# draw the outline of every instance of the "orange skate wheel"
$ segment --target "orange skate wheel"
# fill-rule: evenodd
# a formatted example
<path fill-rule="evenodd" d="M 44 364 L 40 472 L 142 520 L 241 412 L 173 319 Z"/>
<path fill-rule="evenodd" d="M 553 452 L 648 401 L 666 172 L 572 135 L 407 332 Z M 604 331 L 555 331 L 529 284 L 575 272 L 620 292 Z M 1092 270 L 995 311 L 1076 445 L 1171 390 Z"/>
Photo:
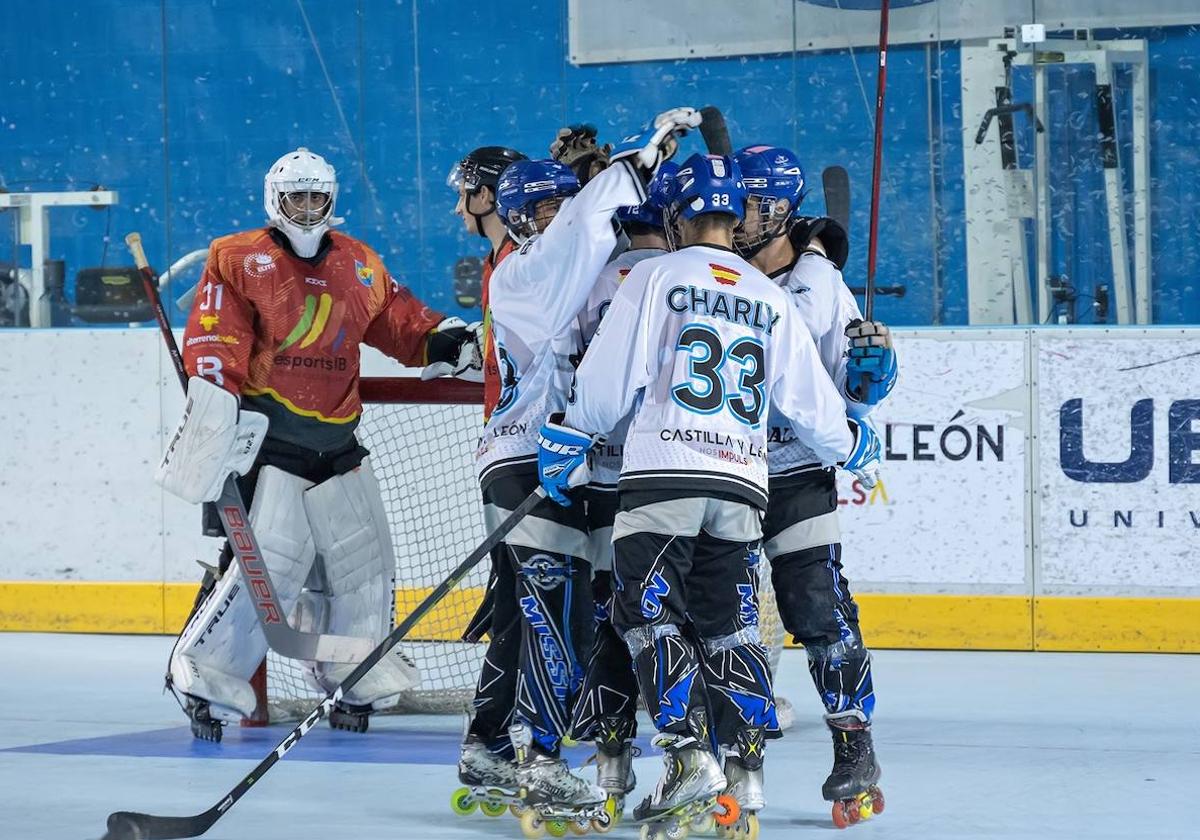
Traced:
<path fill-rule="evenodd" d="M 741 807 L 735 798 L 726 794 L 719 794 L 716 800 L 716 809 L 713 813 L 715 823 L 719 826 L 728 828 L 737 822 L 741 815 Z"/>
<path fill-rule="evenodd" d="M 856 798 L 849 800 L 843 800 L 843 806 L 850 824 L 853 825 L 861 821 L 861 816 L 859 802 Z"/>
<path fill-rule="evenodd" d="M 847 828 L 850 824 L 850 820 L 844 802 L 840 800 L 832 802 L 832 819 L 836 828 L 841 829 Z"/>
<path fill-rule="evenodd" d="M 868 790 L 871 795 L 872 807 L 875 814 L 880 814 L 884 812 L 885 806 L 885 801 L 882 791 L 877 787 L 873 787 Z"/>

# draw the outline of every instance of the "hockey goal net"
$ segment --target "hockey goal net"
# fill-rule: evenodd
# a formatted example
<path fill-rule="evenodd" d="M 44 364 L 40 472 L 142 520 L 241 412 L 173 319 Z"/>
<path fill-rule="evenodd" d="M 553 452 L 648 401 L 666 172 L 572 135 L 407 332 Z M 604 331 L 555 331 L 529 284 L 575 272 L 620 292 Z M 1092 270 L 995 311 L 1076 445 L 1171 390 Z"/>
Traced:
<path fill-rule="evenodd" d="M 481 426 L 482 385 L 449 379 L 426 382 L 413 378 L 363 378 L 360 389 L 364 407 L 358 438 L 371 453 L 371 462 L 380 484 L 396 557 L 396 615 L 403 619 L 485 536 L 473 454 Z M 459 639 L 478 606 L 488 577 L 488 564 L 484 561 L 399 644 L 421 669 L 422 685 L 404 695 L 395 713 L 459 713 L 468 711 L 486 643 L 466 643 Z M 306 679 L 303 664 L 270 653 L 256 680 L 260 698 L 259 722 L 302 719 L 324 695 Z M 760 579 L 761 629 L 775 667 L 784 639 L 765 565 Z"/>

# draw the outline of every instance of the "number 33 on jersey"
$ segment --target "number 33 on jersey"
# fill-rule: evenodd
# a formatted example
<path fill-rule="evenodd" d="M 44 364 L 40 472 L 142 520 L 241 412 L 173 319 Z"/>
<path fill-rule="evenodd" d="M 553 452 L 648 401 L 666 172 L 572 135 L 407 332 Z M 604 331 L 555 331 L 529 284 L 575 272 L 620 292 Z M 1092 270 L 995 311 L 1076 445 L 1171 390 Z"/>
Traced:
<path fill-rule="evenodd" d="M 623 490 L 686 487 L 691 494 L 733 497 L 764 508 L 766 500 L 766 414 L 772 403 L 827 465 L 843 460 L 853 447 L 842 399 L 819 360 L 814 347 L 785 291 L 728 249 L 705 245 L 695 245 L 637 264 L 620 287 L 577 373 L 574 401 L 566 413 L 566 426 L 591 432 L 607 433 L 641 396 L 626 443 L 620 485 Z"/>

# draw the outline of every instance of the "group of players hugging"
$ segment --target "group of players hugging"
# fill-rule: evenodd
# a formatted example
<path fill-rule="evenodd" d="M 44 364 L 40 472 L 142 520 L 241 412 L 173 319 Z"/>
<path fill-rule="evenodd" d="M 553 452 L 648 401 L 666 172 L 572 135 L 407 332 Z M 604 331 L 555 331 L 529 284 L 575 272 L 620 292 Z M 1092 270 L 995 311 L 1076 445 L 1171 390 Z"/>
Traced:
<path fill-rule="evenodd" d="M 491 531 L 538 488 L 546 496 L 492 551 L 489 590 L 467 633 L 489 639 L 458 769 L 456 812 L 517 813 L 526 836 L 611 829 L 633 789 L 637 701 L 647 708 L 666 767 L 653 792 L 631 812 L 646 837 L 677 839 L 696 829 L 752 840 L 759 832 L 765 743 L 780 736 L 767 652 L 758 633 L 759 558 L 766 554 L 783 626 L 803 647 L 834 743 L 834 766 L 822 789 L 840 827 L 883 809 L 870 730 L 874 701 L 870 658 L 842 566 L 835 470 L 847 470 L 866 486 L 874 484 L 881 448 L 866 415 L 894 386 L 898 365 L 887 326 L 864 320 L 840 273 L 848 252 L 846 232 L 832 219 L 801 216 L 806 181 L 797 155 L 779 146 L 751 145 L 730 156 L 696 154 L 676 164 L 677 138 L 700 123 L 698 111 L 676 107 L 613 146 L 600 146 L 590 126 L 562 129 L 542 161 L 498 145 L 471 150 L 450 173 L 463 225 L 492 245 L 484 265 L 483 322 L 472 324 L 432 311 L 391 278 L 375 251 L 334 228 L 335 170 L 303 148 L 276 161 L 264 179 L 268 226 L 214 240 L 186 330 L 187 408 L 157 471 L 160 484 L 192 503 L 215 500 L 226 477 L 235 473 L 278 598 L 299 629 L 382 640 L 392 627 L 395 561 L 369 453 L 357 442 L 359 347 L 364 342 L 430 376 L 451 375 L 484 379 L 485 423 L 476 455 L 486 523 Z M 222 724 L 252 715 L 257 701 L 250 681 L 268 647 L 229 547 L 206 574 L 190 619 L 172 651 L 167 681 L 199 737 L 218 741 Z M 340 700 L 330 723 L 359 730 L 421 678 L 415 665 L 396 648 Z M 595 741 L 596 783 L 573 773 L 560 755 L 564 740 Z M 311 661 L 305 671 L 315 686 L 331 691 L 354 665 Z"/>

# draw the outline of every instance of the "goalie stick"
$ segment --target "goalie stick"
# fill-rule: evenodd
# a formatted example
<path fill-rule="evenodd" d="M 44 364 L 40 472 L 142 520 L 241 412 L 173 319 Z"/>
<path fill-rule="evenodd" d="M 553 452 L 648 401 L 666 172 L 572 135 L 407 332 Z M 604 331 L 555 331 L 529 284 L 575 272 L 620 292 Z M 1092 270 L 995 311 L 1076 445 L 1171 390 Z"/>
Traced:
<path fill-rule="evenodd" d="M 289 624 L 261 554 L 234 476 L 230 475 L 224 483 L 221 494 L 215 505 L 229 544 L 241 570 L 259 622 L 269 646 L 282 656 L 292 659 L 342 663 L 360 662 L 372 652 L 373 644 L 370 639 L 329 634 L 315 634 L 298 631 Z M 140 235 L 134 231 L 124 238 L 142 278 L 145 293 L 152 305 L 157 322 L 181 385 L 186 392 L 188 377 L 159 292 L 158 279 L 146 258 Z"/>
<path fill-rule="evenodd" d="M 202 813 L 184 817 L 157 816 L 143 813 L 122 811 L 111 813 L 107 821 L 107 831 L 102 840 L 170 840 L 201 836 L 239 801 L 253 785 L 295 746 L 373 666 L 396 644 L 406 637 L 416 624 L 456 586 L 497 545 L 507 536 L 524 517 L 546 497 L 545 491 L 540 485 L 440 584 L 331 692 L 256 766 L 218 802 Z"/>

